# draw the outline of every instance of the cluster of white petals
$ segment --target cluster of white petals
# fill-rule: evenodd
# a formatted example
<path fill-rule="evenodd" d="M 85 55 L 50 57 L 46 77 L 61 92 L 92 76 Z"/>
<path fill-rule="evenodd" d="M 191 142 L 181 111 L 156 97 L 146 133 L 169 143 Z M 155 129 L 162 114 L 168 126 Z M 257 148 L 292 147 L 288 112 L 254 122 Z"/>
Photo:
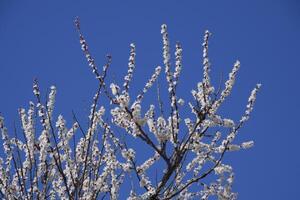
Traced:
<path fill-rule="evenodd" d="M 132 79 L 133 75 L 133 72 L 135 68 L 135 55 L 136 57 L 135 48 L 135 44 L 131 43 L 133 44 L 130 44 L 130 49 L 131 47 L 130 54 L 128 65 L 128 70 L 127 74 L 124 78 L 124 82 L 125 81 L 123 85 L 124 86 L 126 91 L 128 91 L 129 87 L 129 84 Z"/>

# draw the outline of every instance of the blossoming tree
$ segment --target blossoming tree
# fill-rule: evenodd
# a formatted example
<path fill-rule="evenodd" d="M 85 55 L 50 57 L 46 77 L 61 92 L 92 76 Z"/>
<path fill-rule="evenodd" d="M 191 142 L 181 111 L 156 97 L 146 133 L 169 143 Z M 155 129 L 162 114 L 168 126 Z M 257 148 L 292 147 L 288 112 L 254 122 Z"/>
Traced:
<path fill-rule="evenodd" d="M 35 102 L 30 102 L 28 111 L 22 108 L 19 112 L 22 128 L 20 136 L 15 129 L 13 137 L 9 134 L 4 122 L 4 118 L 0 116 L 0 126 L 5 155 L 0 160 L 0 195 L 2 199 L 121 199 L 126 198 L 130 200 L 153 199 L 208 199 L 213 196 L 219 199 L 236 199 L 237 195 L 231 189 L 234 178 L 232 167 L 222 161 L 227 152 L 253 147 L 253 141 L 249 141 L 238 144 L 234 142 L 240 128 L 248 120 L 253 107 L 260 84 L 253 89 L 248 100 L 245 113 L 238 122 L 218 115 L 218 109 L 230 94 L 240 67 L 240 62 L 236 61 L 223 89 L 215 90 L 210 81 L 210 64 L 208 56 L 208 43 L 211 33 L 207 30 L 204 35 L 203 50 L 203 78 L 191 92 L 193 100 L 187 104 L 178 95 L 177 88 L 182 68 L 182 49 L 180 43 L 176 44 L 175 59 L 175 65 L 173 70 L 170 61 L 170 50 L 167 29 L 167 25 L 162 25 L 164 75 L 167 83 L 166 93 L 170 98 L 162 100 L 158 94 L 157 102 L 150 105 L 146 112 L 142 112 L 144 96 L 162 74 L 162 66 L 156 67 L 153 74 L 146 83 L 140 94 L 135 97 L 129 94 L 129 89 L 135 67 L 135 45 L 131 43 L 128 70 L 122 86 L 114 82 L 109 84 L 106 78 L 111 62 L 111 57 L 107 55 L 107 63 L 100 72 L 91 55 L 86 41 L 81 32 L 79 20 L 75 19 L 75 25 L 79 34 L 81 47 L 90 67 L 98 82 L 98 89 L 94 97 L 89 116 L 89 124 L 86 129 L 81 126 L 75 115 L 73 125 L 68 129 L 65 120 L 61 114 L 57 117 L 53 116 L 56 88 L 52 86 L 45 104 L 42 100 L 37 80 L 33 86 L 33 92 L 36 98 Z M 153 155 L 143 161 L 136 158 L 137 146 L 129 146 L 122 135 L 130 135 L 129 139 L 134 140 L 148 147 Z M 104 107 L 98 99 L 102 95 L 110 101 L 111 107 Z M 127 196 L 119 194 L 126 182 L 128 192 Z M 148 171 L 156 168 L 156 177 L 149 176 Z M 182 119 L 182 113 L 188 110 L 190 114 L 189 118 Z M 162 102 L 169 113 L 162 112 Z M 120 130 L 121 134 L 116 134 L 116 129 Z"/>

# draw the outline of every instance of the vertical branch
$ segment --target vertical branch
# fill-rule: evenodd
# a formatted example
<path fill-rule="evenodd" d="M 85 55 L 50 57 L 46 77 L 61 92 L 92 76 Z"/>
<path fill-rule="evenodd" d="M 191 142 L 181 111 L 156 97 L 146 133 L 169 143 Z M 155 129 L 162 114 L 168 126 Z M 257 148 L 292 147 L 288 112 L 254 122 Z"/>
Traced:
<path fill-rule="evenodd" d="M 160 89 L 159 78 L 157 81 L 157 100 L 159 105 L 160 115 L 163 116 L 164 115 L 163 104 L 162 99 L 161 101 Z"/>
<path fill-rule="evenodd" d="M 130 46 L 131 50 L 130 48 L 130 55 L 128 65 L 128 69 L 127 74 L 124 78 L 124 82 L 123 86 L 124 86 L 126 92 L 128 92 L 129 88 L 129 84 L 131 81 L 133 76 L 133 72 L 135 68 L 135 58 L 136 54 L 135 49 L 135 44 L 131 43 Z"/>
<path fill-rule="evenodd" d="M 50 130 L 51 133 L 55 143 L 55 148 L 53 149 L 54 148 L 50 146 L 51 153 L 53 154 L 53 158 L 55 162 L 55 164 L 59 172 L 63 179 L 64 184 L 66 188 L 66 191 L 70 199 L 72 200 L 73 198 L 71 194 L 67 183 L 67 179 L 66 176 L 63 171 L 58 144 L 54 131 L 51 120 L 49 114 L 47 110 L 42 104 L 40 96 L 40 92 L 37 79 L 34 80 L 33 88 L 33 92 L 37 99 L 38 103 L 37 105 L 39 109 L 39 115 L 41 118 L 42 119 L 41 122 L 44 129 L 44 130 L 48 132 Z M 51 142 L 49 135 L 47 133 L 47 138 L 49 145 Z M 57 156 L 54 154 L 57 153 Z"/>

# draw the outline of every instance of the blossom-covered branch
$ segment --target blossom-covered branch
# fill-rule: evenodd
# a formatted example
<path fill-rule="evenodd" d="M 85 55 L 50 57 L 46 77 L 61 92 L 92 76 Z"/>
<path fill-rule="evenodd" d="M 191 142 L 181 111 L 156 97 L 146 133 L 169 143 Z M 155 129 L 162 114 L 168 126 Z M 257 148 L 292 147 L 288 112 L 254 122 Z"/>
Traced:
<path fill-rule="evenodd" d="M 90 113 L 87 117 L 88 123 L 87 127 L 82 126 L 73 112 L 73 121 L 69 126 L 62 114 L 55 116 L 54 108 L 57 91 L 55 86 L 51 86 L 47 99 L 44 102 L 37 80 L 33 85 L 33 92 L 36 100 L 29 103 L 29 109 L 19 108 L 21 130 L 15 129 L 12 135 L 6 127 L 4 118 L 0 115 L 0 128 L 4 151 L 0 158 L 0 198 L 5 199 L 115 199 L 141 200 L 146 199 L 156 200 L 163 199 L 201 199 L 205 200 L 213 197 L 224 200 L 232 200 L 237 198 L 237 194 L 232 191 L 234 176 L 233 167 L 223 161 L 225 156 L 228 152 L 251 148 L 255 144 L 252 140 L 239 143 L 235 140 L 241 128 L 250 117 L 261 84 L 257 84 L 250 94 L 244 115 L 237 122 L 217 112 L 223 103 L 230 94 L 234 85 L 240 65 L 239 61 L 235 62 L 223 89 L 215 90 L 210 78 L 211 64 L 208 54 L 209 42 L 211 35 L 210 31 L 205 31 L 203 42 L 203 78 L 191 91 L 192 102 L 181 98 L 177 88 L 181 80 L 180 76 L 183 69 L 183 47 L 178 41 L 175 46 L 173 66 L 170 50 L 171 43 L 168 36 L 167 25 L 163 24 L 161 28 L 163 50 L 162 55 L 162 64 L 158 63 L 139 93 L 133 92 L 138 90 L 137 85 L 132 85 L 133 73 L 136 67 L 136 44 L 130 44 L 130 48 L 127 73 L 123 77 L 123 83 L 111 82 L 108 71 L 111 65 L 111 56 L 107 56 L 107 60 L 103 67 L 102 71 L 98 69 L 81 29 L 79 19 L 75 18 L 75 26 L 78 33 L 81 48 L 93 73 L 97 80 L 97 91 L 91 102 Z M 153 92 L 152 86 L 158 81 L 159 76 L 165 76 L 166 84 L 160 84 L 158 90 L 166 93 L 167 99 L 162 99 L 159 93 L 157 102 L 147 105 L 145 99 L 147 93 Z M 146 152 L 140 152 L 140 145 L 146 148 Z M 165 109 L 170 113 L 162 112 L 162 101 Z"/>

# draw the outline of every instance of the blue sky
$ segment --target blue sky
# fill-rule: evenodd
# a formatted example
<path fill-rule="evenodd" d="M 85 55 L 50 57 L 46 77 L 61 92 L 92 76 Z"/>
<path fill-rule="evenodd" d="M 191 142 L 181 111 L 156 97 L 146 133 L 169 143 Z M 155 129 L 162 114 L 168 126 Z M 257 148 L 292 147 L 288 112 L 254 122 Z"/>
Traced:
<path fill-rule="evenodd" d="M 217 84 L 221 73 L 226 77 L 236 59 L 241 61 L 241 69 L 232 95 L 224 105 L 222 112 L 235 119 L 239 118 L 246 104 L 249 93 L 257 82 L 263 83 L 252 118 L 242 130 L 239 136 L 239 141 L 254 139 L 256 146 L 252 149 L 228 154 L 227 160 L 233 164 L 236 176 L 234 189 L 242 200 L 265 199 L 295 199 L 299 197 L 300 159 L 299 155 L 300 135 L 298 124 L 300 109 L 299 79 L 300 17 L 300 3 L 296 0 L 263 0 L 241 1 L 236 0 L 218 1 L 214 0 L 174 1 L 169 0 L 161 1 L 52 1 L 22 1 L 0 0 L 0 89 L 1 93 L 0 104 L 0 111 L 6 118 L 8 124 L 18 119 L 17 108 L 28 106 L 28 101 L 32 99 L 32 80 L 37 77 L 44 93 L 50 85 L 55 84 L 58 90 L 56 113 L 62 113 L 70 120 L 72 109 L 81 114 L 87 113 L 97 83 L 86 63 L 78 42 L 78 36 L 73 25 L 74 16 L 80 16 L 83 31 L 98 65 L 104 65 L 106 52 L 112 54 L 113 62 L 110 77 L 115 80 L 123 76 L 126 70 L 130 43 L 135 42 L 137 49 L 137 66 L 134 84 L 141 89 L 145 81 L 157 65 L 162 65 L 160 24 L 167 23 L 172 45 L 179 40 L 183 48 L 184 69 L 181 79 L 181 85 L 179 89 L 184 97 L 188 95 L 190 90 L 202 79 L 201 62 L 201 45 L 204 31 L 208 29 L 213 33 L 209 51 L 212 68 L 213 81 Z"/>

